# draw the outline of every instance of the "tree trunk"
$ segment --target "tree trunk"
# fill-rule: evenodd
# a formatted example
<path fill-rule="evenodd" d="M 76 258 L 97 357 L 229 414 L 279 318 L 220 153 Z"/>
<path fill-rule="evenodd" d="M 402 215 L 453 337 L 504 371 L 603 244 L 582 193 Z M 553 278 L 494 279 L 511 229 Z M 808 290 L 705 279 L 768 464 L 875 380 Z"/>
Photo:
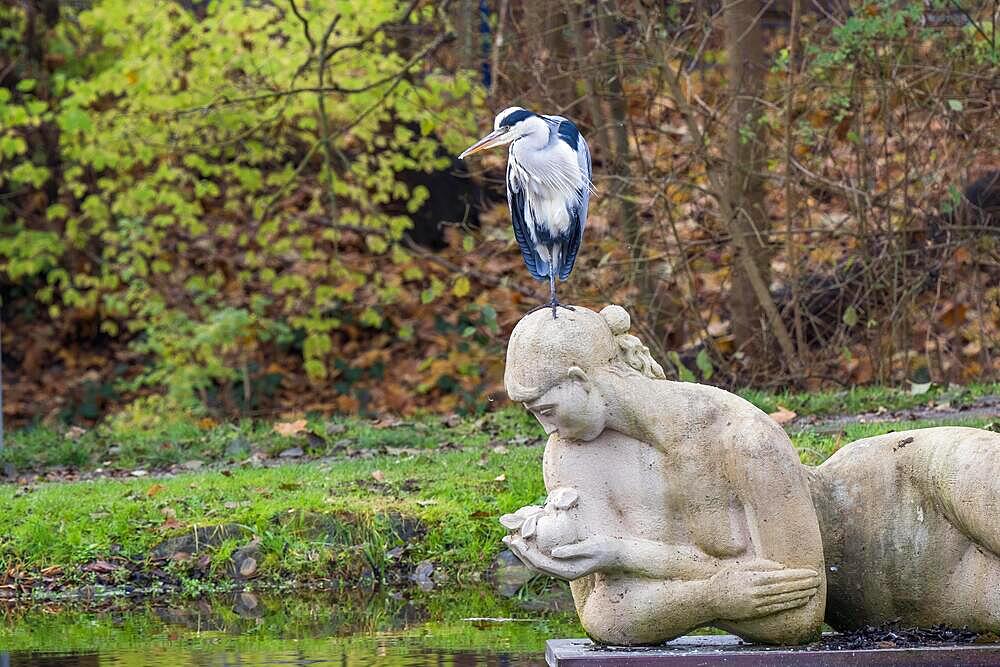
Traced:
<path fill-rule="evenodd" d="M 767 241 L 770 224 L 764 204 L 764 184 L 762 176 L 765 166 L 763 127 L 759 121 L 763 110 L 759 98 L 762 93 L 767 65 L 759 16 L 762 7 L 760 0 L 730 0 L 724 12 L 729 63 L 728 67 L 730 102 L 727 148 L 726 187 L 732 208 L 729 228 L 740 237 L 734 244 L 734 253 L 748 252 L 765 286 L 770 283 L 770 251 Z M 742 257 L 734 258 L 729 302 L 735 345 L 747 355 L 753 365 L 767 352 L 767 323 Z"/>

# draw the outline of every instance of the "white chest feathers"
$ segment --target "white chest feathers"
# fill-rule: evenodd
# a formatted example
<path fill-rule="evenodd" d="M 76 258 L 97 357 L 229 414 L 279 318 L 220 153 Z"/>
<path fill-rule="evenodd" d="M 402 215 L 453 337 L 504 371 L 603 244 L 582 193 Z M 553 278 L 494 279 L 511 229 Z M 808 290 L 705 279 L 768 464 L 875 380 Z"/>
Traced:
<path fill-rule="evenodd" d="M 581 187 L 585 181 L 576 154 L 563 140 L 557 140 L 540 149 L 522 148 L 516 142 L 511 145 L 509 158 L 511 171 L 510 175 L 517 183 L 510 184 L 524 192 L 526 205 L 525 218 L 530 230 L 535 226 L 547 228 L 552 235 L 562 234 L 570 227 L 569 208 L 577 204 Z"/>

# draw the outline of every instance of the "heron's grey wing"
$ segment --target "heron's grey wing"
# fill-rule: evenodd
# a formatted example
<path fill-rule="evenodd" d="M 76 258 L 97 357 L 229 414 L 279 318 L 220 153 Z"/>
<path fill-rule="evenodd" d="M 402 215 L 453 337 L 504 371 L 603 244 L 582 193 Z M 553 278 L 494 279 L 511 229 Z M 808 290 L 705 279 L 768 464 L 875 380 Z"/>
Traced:
<path fill-rule="evenodd" d="M 567 206 L 570 219 L 569 239 L 564 249 L 560 276 L 560 280 L 566 280 L 572 271 L 582 240 L 588 212 L 592 175 L 591 157 L 588 145 L 582 134 L 573 126 L 576 142 L 576 149 L 582 180 L 576 191 L 576 201 Z M 570 132 L 564 132 L 562 123 L 560 129 L 560 137 Z M 564 122 L 573 125 L 568 120 Z"/>
<path fill-rule="evenodd" d="M 506 180 L 508 201 L 515 238 L 520 247 L 524 262 L 533 278 L 540 280 L 547 279 L 549 270 L 548 265 L 537 253 L 528 226 L 526 213 L 528 204 L 525 189 L 512 172 L 510 165 L 508 163 Z"/>

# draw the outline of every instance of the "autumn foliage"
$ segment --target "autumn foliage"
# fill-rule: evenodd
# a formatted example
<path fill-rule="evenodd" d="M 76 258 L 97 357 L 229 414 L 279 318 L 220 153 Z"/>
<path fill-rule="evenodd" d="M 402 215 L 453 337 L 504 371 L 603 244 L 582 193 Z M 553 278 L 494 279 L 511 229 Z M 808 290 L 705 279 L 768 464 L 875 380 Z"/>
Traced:
<path fill-rule="evenodd" d="M 574 118 L 592 143 L 597 191 L 577 269 L 560 295 L 589 307 L 621 302 L 633 312 L 633 326 L 674 377 L 737 385 L 798 385 L 967 381 L 1000 377 L 1000 185 L 991 175 L 999 168 L 997 9 L 981 2 L 956 15 L 951 4 L 870 2 L 818 13 L 796 1 L 761 12 L 763 87 L 745 92 L 727 78 L 728 38 L 721 8 L 680 3 L 605 2 L 489 3 L 484 31 L 464 4 L 412 1 L 159 2 L 155 7 L 124 0 L 65 3 L 37 0 L 0 7 L 0 289 L 2 293 L 5 413 L 16 419 L 88 420 L 139 399 L 154 408 L 266 415 L 307 410 L 364 414 L 484 410 L 501 400 L 504 338 L 521 314 L 541 301 L 547 288 L 529 279 L 513 243 L 502 190 L 503 154 L 476 162 L 471 182 L 478 200 L 439 214 L 466 175 L 451 159 L 488 125 L 494 111 L 513 103 Z M 750 240 L 737 238 L 747 190 L 730 187 L 741 172 L 733 148 L 754 145 L 763 216 Z M 755 244 L 765 293 L 736 290 L 741 243 Z M 751 115 L 734 119 L 733 99 L 752 95 Z M 442 227 L 420 228 L 429 211 Z"/>

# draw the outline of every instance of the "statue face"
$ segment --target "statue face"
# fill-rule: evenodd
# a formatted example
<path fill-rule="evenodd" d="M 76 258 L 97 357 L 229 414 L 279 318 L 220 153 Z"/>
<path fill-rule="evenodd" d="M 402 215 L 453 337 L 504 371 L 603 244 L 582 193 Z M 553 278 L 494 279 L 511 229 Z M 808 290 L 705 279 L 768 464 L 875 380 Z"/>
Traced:
<path fill-rule="evenodd" d="M 524 405 L 537 419 L 547 434 L 558 433 L 561 437 L 572 440 L 590 441 L 596 438 L 604 431 L 606 423 L 605 403 L 599 391 L 589 382 L 575 378 L 569 378 L 554 386 L 535 400 Z"/>

